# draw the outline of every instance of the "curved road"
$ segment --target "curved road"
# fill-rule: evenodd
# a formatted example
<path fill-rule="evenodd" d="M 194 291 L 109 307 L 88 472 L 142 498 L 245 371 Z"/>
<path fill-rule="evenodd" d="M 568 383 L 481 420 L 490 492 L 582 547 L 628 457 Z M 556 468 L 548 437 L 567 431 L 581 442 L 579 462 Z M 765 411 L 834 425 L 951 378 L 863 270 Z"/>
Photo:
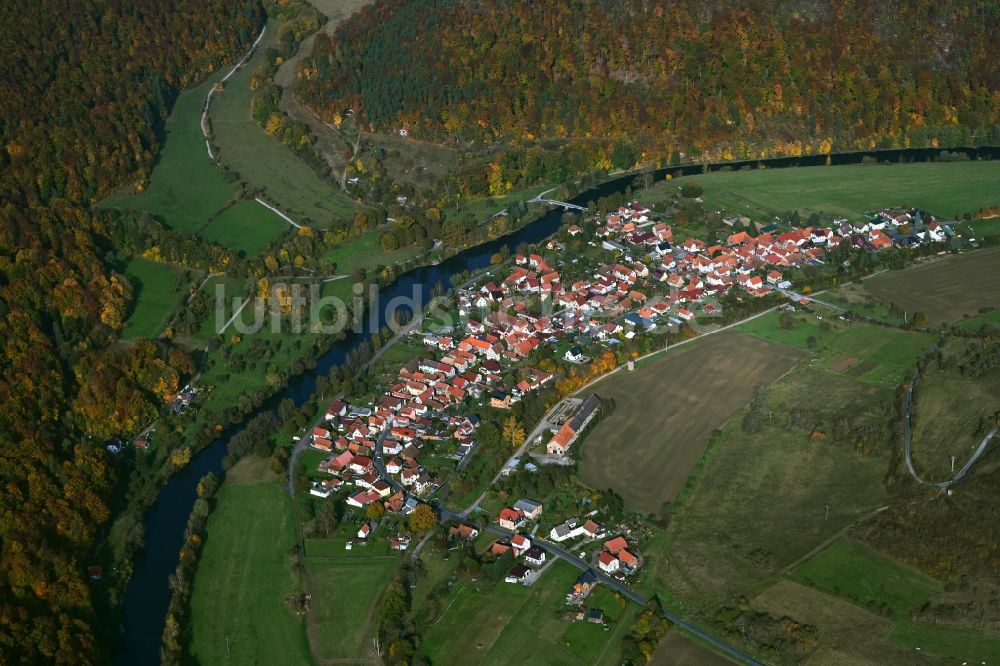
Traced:
<path fill-rule="evenodd" d="M 940 482 L 932 482 L 922 479 L 916 472 L 912 462 L 912 444 L 911 417 L 914 385 L 919 378 L 919 372 L 915 370 L 908 385 L 903 426 L 903 433 L 905 456 L 905 461 L 909 472 L 913 479 L 924 485 L 945 489 L 962 479 L 971 467 L 981 456 L 994 436 L 1000 431 L 1000 426 L 994 426 L 985 436 L 974 453 L 969 459 L 951 479 Z M 936 348 L 940 340 L 932 348 Z"/>

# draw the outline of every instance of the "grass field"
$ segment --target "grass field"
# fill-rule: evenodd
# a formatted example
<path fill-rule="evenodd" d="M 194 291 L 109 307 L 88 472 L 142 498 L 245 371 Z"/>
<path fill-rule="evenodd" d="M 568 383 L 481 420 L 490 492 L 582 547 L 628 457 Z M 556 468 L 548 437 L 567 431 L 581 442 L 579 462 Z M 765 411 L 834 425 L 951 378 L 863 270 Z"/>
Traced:
<path fill-rule="evenodd" d="M 101 206 L 146 211 L 174 228 L 190 232 L 197 230 L 225 206 L 235 193 L 235 186 L 226 180 L 216 164 L 209 158 L 200 127 L 200 117 L 206 96 L 211 87 L 225 73 L 217 72 L 200 85 L 182 92 L 178 97 L 166 122 L 164 140 L 149 183 L 143 192 L 137 194 L 121 193 L 104 200 Z"/>
<path fill-rule="evenodd" d="M 272 211 L 252 200 L 242 200 L 224 211 L 199 232 L 202 237 L 209 241 L 244 252 L 249 257 L 257 256 L 265 250 L 270 242 L 276 238 L 289 227 L 288 223 Z"/>
<path fill-rule="evenodd" d="M 794 570 L 791 574 L 792 580 L 812 586 L 845 598 L 861 606 L 897 620 L 908 617 L 909 613 L 943 588 L 941 583 L 917 571 L 898 564 L 860 543 L 846 538 L 833 543 L 819 554 Z"/>
<path fill-rule="evenodd" d="M 152 262 L 138 257 L 132 257 L 124 264 L 124 273 L 129 279 L 133 289 L 134 302 L 132 310 L 126 319 L 122 335 L 124 339 L 147 338 L 155 338 L 160 335 L 170 315 L 180 302 L 182 290 L 178 290 L 178 271 L 169 265 Z"/>
<path fill-rule="evenodd" d="M 898 563 L 857 542 L 845 539 L 834 543 L 794 571 L 790 576 L 796 581 L 850 601 L 892 620 L 895 626 L 887 639 L 903 648 L 920 647 L 922 651 L 953 659 L 982 660 L 1000 653 L 1000 635 L 976 632 L 943 626 L 936 626 L 911 621 L 910 614 L 942 590 L 943 584 L 915 570 Z"/>
<path fill-rule="evenodd" d="M 209 114 L 220 161 L 237 173 L 252 188 L 263 188 L 267 197 L 275 202 L 278 207 L 298 222 L 305 223 L 308 219 L 311 226 L 326 227 L 335 219 L 342 219 L 351 215 L 356 207 L 355 203 L 339 190 L 339 186 L 331 180 L 321 178 L 289 149 L 264 131 L 250 115 L 250 105 L 254 92 L 250 87 L 250 76 L 264 62 L 268 48 L 277 43 L 280 23 L 270 19 L 264 38 L 251 60 L 227 81 L 224 91 L 214 96 Z"/>
<path fill-rule="evenodd" d="M 289 498 L 275 482 L 254 482 L 259 476 L 246 474 L 242 484 L 226 482 L 219 492 L 217 505 L 209 520 L 206 542 L 194 584 L 191 606 L 191 655 L 204 666 L 219 664 L 279 664 L 300 665 L 311 662 L 303 621 L 294 615 L 284 599 L 298 590 L 291 573 L 289 554 L 294 540 Z"/>
<path fill-rule="evenodd" d="M 804 350 L 812 350 L 812 357 L 809 362 L 814 367 L 856 378 L 867 383 L 892 388 L 904 381 L 918 358 L 924 353 L 934 339 L 933 334 L 912 332 L 860 323 L 848 323 L 837 319 L 833 313 L 821 307 L 814 313 L 800 311 L 793 315 L 793 329 L 781 329 L 779 313 L 774 313 L 755 319 L 740 326 L 738 330 L 753 336 Z M 815 347 L 810 348 L 810 338 L 814 339 Z M 829 326 L 829 330 L 823 331 L 823 322 Z"/>
<path fill-rule="evenodd" d="M 413 244 L 388 253 L 383 251 L 379 243 L 379 232 L 370 232 L 343 242 L 326 253 L 323 258 L 334 263 L 336 273 L 342 275 L 350 275 L 355 268 L 373 269 L 376 265 L 389 266 L 403 262 L 421 254 L 418 246 Z"/>
<path fill-rule="evenodd" d="M 808 423 L 819 423 L 824 431 L 839 415 L 850 414 L 861 424 L 871 406 L 891 398 L 892 391 L 802 365 L 769 388 L 768 409 L 774 416 L 761 432 L 744 433 L 740 414 L 728 421 L 697 467 L 690 485 L 677 500 L 668 532 L 642 549 L 649 562 L 640 582 L 647 592 L 668 593 L 683 609 L 709 609 L 769 583 L 782 568 L 790 565 L 845 527 L 885 502 L 882 483 L 887 464 L 884 458 L 860 456 L 849 443 L 811 438 L 811 425 L 791 429 L 784 427 L 792 409 L 808 409 Z M 831 505 L 828 519 L 825 513 L 825 504 Z"/>
<path fill-rule="evenodd" d="M 933 324 L 956 321 L 965 316 L 976 316 L 983 307 L 1000 307 L 1000 247 L 996 247 L 947 257 L 899 271 L 885 273 L 865 282 L 866 289 L 881 301 L 895 303 L 909 313 L 924 312 Z"/>
<path fill-rule="evenodd" d="M 620 372 L 596 384 L 591 389 L 603 398 L 613 398 L 617 404 L 615 412 L 600 422 L 583 442 L 582 480 L 594 488 L 615 488 L 629 506 L 648 512 L 658 512 L 664 503 L 672 500 L 683 486 L 708 443 L 711 433 L 751 399 L 754 386 L 759 382 L 770 383 L 792 367 L 803 356 L 799 350 L 759 341 L 744 335 L 726 332 L 698 341 L 656 357 L 630 373 Z"/>
<path fill-rule="evenodd" d="M 650 203 L 669 198 L 685 182 L 695 181 L 704 188 L 703 198 L 705 209 L 712 212 L 720 210 L 729 215 L 743 215 L 760 220 L 770 220 L 776 215 L 795 209 L 806 215 L 816 212 L 830 215 L 856 217 L 863 212 L 883 207 L 916 206 L 945 218 L 1000 202 L 1000 162 L 979 162 L 876 165 L 855 165 L 721 172 L 680 178 L 658 184 L 642 196 L 643 202 Z"/>
<path fill-rule="evenodd" d="M 596 592 L 592 601 L 611 618 L 618 620 L 611 631 L 605 631 L 600 626 L 583 622 L 569 622 L 566 618 L 565 593 L 580 572 L 566 562 L 557 562 L 531 587 L 503 584 L 478 589 L 476 584 L 464 581 L 454 587 L 444 601 L 446 610 L 437 623 L 425 632 L 420 652 L 436 664 L 505 664 L 526 663 L 563 664 L 617 664 L 620 653 L 618 642 L 639 609 L 633 605 L 623 608 L 604 590 L 602 596 Z"/>
<path fill-rule="evenodd" d="M 1000 409 L 997 397 L 1000 392 L 1000 374 L 992 373 L 980 378 L 962 377 L 955 371 L 943 372 L 936 363 L 929 363 L 916 390 L 913 424 L 913 460 L 918 473 L 928 480 L 943 480 L 951 477 L 951 455 L 956 457 L 956 469 L 960 468 L 976 449 L 992 423 L 992 418 Z M 945 348 L 963 349 L 970 342 L 962 339 L 950 339 Z"/>
<path fill-rule="evenodd" d="M 321 663 L 329 659 L 362 660 L 374 658 L 370 639 L 375 629 L 375 611 L 382 592 L 392 579 L 399 561 L 396 556 L 365 558 L 308 559 L 306 565 L 306 589 L 312 596 L 312 609 L 308 616 L 310 644 L 314 654 Z"/>

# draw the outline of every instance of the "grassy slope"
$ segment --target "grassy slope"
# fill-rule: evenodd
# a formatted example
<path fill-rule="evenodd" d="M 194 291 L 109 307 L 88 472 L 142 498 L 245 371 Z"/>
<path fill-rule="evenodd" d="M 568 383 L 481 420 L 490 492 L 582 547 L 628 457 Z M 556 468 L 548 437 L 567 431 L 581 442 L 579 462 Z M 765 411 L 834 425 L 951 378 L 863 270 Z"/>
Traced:
<path fill-rule="evenodd" d="M 280 209 L 302 224 L 309 217 L 313 226 L 326 227 L 335 218 L 343 218 L 351 215 L 356 206 L 332 181 L 322 179 L 290 150 L 264 131 L 250 115 L 250 103 L 253 93 L 249 84 L 252 73 L 265 61 L 267 49 L 278 42 L 279 22 L 270 19 L 264 39 L 248 64 L 228 80 L 224 92 L 215 94 L 210 112 L 215 140 L 219 150 L 219 159 L 237 173 L 252 188 L 264 188 L 267 197 L 273 199 Z"/>
<path fill-rule="evenodd" d="M 102 201 L 102 206 L 146 211 L 172 227 L 189 232 L 199 229 L 233 197 L 236 187 L 227 181 L 209 157 L 200 128 L 200 117 L 206 96 L 211 87 L 225 73 L 217 72 L 200 85 L 182 92 L 178 97 L 166 122 L 164 141 L 149 184 L 143 192 L 135 195 L 121 193 Z"/>
<path fill-rule="evenodd" d="M 1000 162 L 967 162 L 963 163 L 925 163 L 863 166 L 857 165 L 721 172 L 680 178 L 657 185 L 643 200 L 651 202 L 670 197 L 684 182 L 697 181 L 705 190 L 703 197 L 707 211 L 723 210 L 728 214 L 739 214 L 763 220 L 793 209 L 806 213 L 816 212 L 856 216 L 865 211 L 881 207 L 916 206 L 945 217 L 1000 202 Z"/>
<path fill-rule="evenodd" d="M 307 588 L 312 597 L 312 611 L 309 618 L 312 649 L 318 659 L 360 659 L 370 655 L 371 649 L 370 637 L 375 625 L 372 620 L 378 600 L 386 586 L 392 579 L 398 563 L 397 556 L 362 558 L 342 558 L 308 561 L 306 566 Z"/>
<path fill-rule="evenodd" d="M 857 542 L 845 539 L 836 541 L 818 555 L 794 570 L 791 575 L 793 580 L 825 590 L 846 598 L 860 605 L 872 607 L 878 610 L 885 606 L 883 613 L 897 619 L 906 617 L 922 603 L 944 587 L 937 581 L 921 573 L 898 564 Z"/>
<path fill-rule="evenodd" d="M 176 291 L 178 271 L 170 266 L 134 257 L 128 260 L 125 265 L 125 273 L 132 285 L 135 300 L 132 312 L 127 317 L 122 335 L 127 340 L 141 337 L 156 338 L 162 331 L 170 314 L 180 301 L 180 294 Z"/>
<path fill-rule="evenodd" d="M 254 201 L 243 200 L 228 208 L 201 230 L 200 235 L 207 240 L 239 250 L 251 257 L 259 255 L 266 249 L 268 244 L 289 227 L 288 223 L 272 211 Z"/>
<path fill-rule="evenodd" d="M 790 576 L 796 581 L 813 586 L 827 593 L 844 598 L 860 606 L 870 608 L 892 618 L 896 628 L 889 634 L 889 640 L 905 647 L 920 646 L 921 650 L 956 659 L 983 660 L 1000 653 L 1000 636 L 947 627 L 938 627 L 911 621 L 909 614 L 943 589 L 943 584 L 922 573 L 891 560 L 863 545 L 849 540 L 842 540 L 834 543 L 794 571 Z"/>
<path fill-rule="evenodd" d="M 207 540 L 194 584 L 191 606 L 193 634 L 190 649 L 192 656 L 204 666 L 219 664 L 302 664 L 311 662 L 302 623 L 283 601 L 298 588 L 290 573 L 288 555 L 294 541 L 289 499 L 277 483 L 269 482 L 238 485 L 227 482 L 220 491 L 217 506 L 209 521 Z"/>

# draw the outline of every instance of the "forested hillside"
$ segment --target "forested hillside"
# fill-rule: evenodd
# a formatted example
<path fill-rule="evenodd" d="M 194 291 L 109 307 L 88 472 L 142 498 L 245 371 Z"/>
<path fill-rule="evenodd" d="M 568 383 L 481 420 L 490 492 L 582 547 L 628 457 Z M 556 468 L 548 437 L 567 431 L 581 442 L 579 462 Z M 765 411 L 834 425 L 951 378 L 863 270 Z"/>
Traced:
<path fill-rule="evenodd" d="M 89 207 L 96 199 L 147 175 L 158 151 L 158 130 L 178 89 L 203 76 L 244 49 L 259 29 L 262 18 L 258 3 L 246 0 L 123 0 L 16 0 L 6 3 L 0 22 L 0 303 L 0 477 L 0 661 L 4 663 L 99 663 L 109 657 L 93 636 L 94 615 L 86 575 L 86 554 L 108 512 L 107 502 L 116 474 L 104 448 L 107 436 L 129 433 L 149 418 L 192 368 L 187 354 L 149 341 L 123 346 L 115 343 L 133 297 L 128 280 L 109 267 L 111 240 Z"/>
<path fill-rule="evenodd" d="M 701 156 L 724 159 L 892 147 L 999 143 L 1000 139 L 1000 72 L 994 46 L 1000 31 L 1000 5 L 990 0 L 917 0 L 913 2 L 842 2 L 830 0 L 711 0 L 548 1 L 512 3 L 501 0 L 382 0 L 345 23 L 333 37 L 318 35 L 312 57 L 301 62 L 296 95 L 330 120 L 350 108 L 374 131 L 396 131 L 405 125 L 416 138 L 476 144 L 551 138 L 621 137 L 645 163 Z"/>

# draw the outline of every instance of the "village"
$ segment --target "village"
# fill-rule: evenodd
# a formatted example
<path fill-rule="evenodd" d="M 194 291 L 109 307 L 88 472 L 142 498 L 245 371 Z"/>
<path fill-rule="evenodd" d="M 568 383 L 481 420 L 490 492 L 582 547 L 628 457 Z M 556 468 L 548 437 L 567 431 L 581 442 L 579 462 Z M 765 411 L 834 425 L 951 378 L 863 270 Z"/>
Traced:
<path fill-rule="evenodd" d="M 596 509 L 585 515 L 546 516 L 543 530 L 543 503 L 525 497 L 489 515 L 489 526 L 468 519 L 485 511 L 478 501 L 461 513 L 444 509 L 440 494 L 449 476 L 423 464 L 429 457 L 451 459 L 459 471 L 477 454 L 477 431 L 485 415 L 501 415 L 554 383 L 557 376 L 638 337 L 694 336 L 693 323 L 720 316 L 723 303 L 748 303 L 776 294 L 807 304 L 809 298 L 793 291 L 792 272 L 804 266 L 822 266 L 830 253 L 843 244 L 868 252 L 946 241 L 951 230 L 918 210 L 878 211 L 859 224 L 837 219 L 831 226 L 779 230 L 774 224 L 751 234 L 743 229 L 712 245 L 690 236 L 676 242 L 673 229 L 636 201 L 603 215 L 564 225 L 562 232 L 533 253 L 515 254 L 509 264 L 456 291 L 448 321 L 412 334 L 422 350 L 367 402 L 334 401 L 307 438 L 311 447 L 326 454 L 309 491 L 315 498 L 343 500 L 348 510 L 369 517 L 344 547 L 361 547 L 378 537 L 389 541 L 393 550 L 408 550 L 412 537 L 395 529 L 379 529 L 379 515 L 410 516 L 422 503 L 434 506 L 452 541 L 477 541 L 484 530 L 494 537 L 481 552 L 484 558 L 505 563 L 505 582 L 532 585 L 553 557 L 576 558 L 585 570 L 567 596 L 567 603 L 579 605 L 599 580 L 623 586 L 643 563 L 628 524 L 605 528 Z M 577 399 L 568 398 L 531 436 L 512 443 L 516 449 L 496 476 L 537 472 L 540 465 L 573 465 L 574 446 L 600 412 L 601 398 L 587 393 Z M 567 252 L 569 243 L 586 248 L 580 252 Z"/>

